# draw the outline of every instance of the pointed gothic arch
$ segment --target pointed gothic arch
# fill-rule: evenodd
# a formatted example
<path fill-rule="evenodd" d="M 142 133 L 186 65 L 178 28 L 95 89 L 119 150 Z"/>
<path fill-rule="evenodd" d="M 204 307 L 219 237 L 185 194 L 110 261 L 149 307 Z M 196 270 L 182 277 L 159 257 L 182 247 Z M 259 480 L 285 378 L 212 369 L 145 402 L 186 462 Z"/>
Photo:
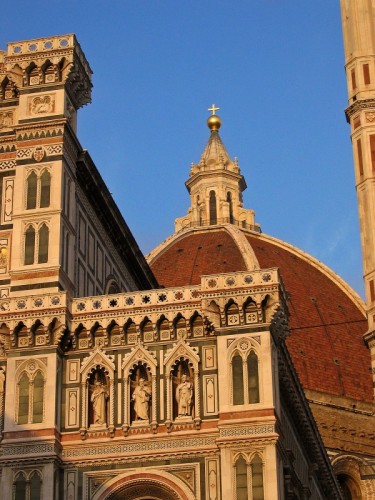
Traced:
<path fill-rule="evenodd" d="M 170 340 L 171 334 L 171 328 L 169 322 L 169 320 L 163 315 L 162 315 L 157 322 L 156 325 L 159 340 L 162 341 Z"/>
<path fill-rule="evenodd" d="M 188 335 L 186 319 L 179 312 L 173 322 L 175 337 L 177 340 L 186 339 Z"/>
<path fill-rule="evenodd" d="M 105 377 L 106 389 L 109 399 L 107 409 L 106 421 L 100 424 L 104 427 L 108 428 L 112 436 L 114 432 L 114 374 L 115 372 L 114 357 L 97 348 L 93 353 L 84 360 L 80 371 L 81 375 L 81 384 L 82 404 L 81 408 L 82 414 L 82 426 L 80 430 L 82 436 L 85 436 L 90 427 L 90 398 L 90 384 L 95 378 L 95 374 L 99 373 L 96 379 L 103 387 L 104 383 L 103 376 Z"/>
<path fill-rule="evenodd" d="M 232 195 L 230 191 L 228 191 L 227 194 L 227 200 L 229 211 L 229 221 L 232 225 L 234 223 L 233 206 Z"/>
<path fill-rule="evenodd" d="M 196 310 L 190 319 L 190 329 L 192 333 L 193 337 L 203 337 L 204 335 L 204 323 L 203 318 Z"/>
<path fill-rule="evenodd" d="M 136 378 L 138 369 L 147 374 L 147 380 L 151 387 L 151 406 L 149 414 L 149 423 L 154 431 L 157 427 L 157 390 L 156 377 L 157 361 L 155 355 L 148 350 L 143 344 L 137 344 L 129 353 L 125 355 L 122 365 L 124 389 L 123 422 L 123 431 L 126 436 L 132 421 L 132 416 L 131 399 L 134 388 L 133 382 L 139 382 Z"/>
<path fill-rule="evenodd" d="M 228 361 L 231 368 L 229 386 L 231 390 L 231 400 L 233 405 L 256 404 L 261 402 L 262 387 L 261 380 L 261 372 L 260 367 L 261 359 L 259 346 L 252 338 L 242 337 L 231 344 L 228 353 Z"/>
<path fill-rule="evenodd" d="M 214 190 L 211 190 L 209 194 L 209 224 L 212 225 L 216 225 L 218 221 L 217 220 L 217 203 L 216 194 Z"/>
<path fill-rule="evenodd" d="M 226 325 L 228 326 L 239 325 L 240 323 L 240 310 L 237 303 L 232 299 L 231 298 L 227 304 L 226 303 L 225 309 Z"/>
<path fill-rule="evenodd" d="M 189 374 L 194 379 L 189 382 L 193 384 L 193 398 L 194 416 L 193 421 L 197 428 L 199 428 L 201 420 L 200 415 L 200 395 L 199 372 L 199 366 L 200 358 L 197 349 L 193 347 L 187 342 L 181 339 L 180 341 L 167 351 L 164 360 L 166 376 L 167 392 L 167 413 L 166 424 L 168 429 L 171 429 L 172 423 L 174 419 L 174 408 L 175 394 L 173 390 L 174 377 L 176 377 L 176 370 L 178 373 L 178 367 L 182 362 L 189 367 Z M 179 374 L 184 375 L 188 375 L 180 370 Z"/>
<path fill-rule="evenodd" d="M 46 365 L 39 359 L 33 358 L 23 361 L 17 368 L 15 373 L 16 389 L 15 421 L 20 425 L 43 423 L 45 416 L 45 388 L 47 376 Z"/>

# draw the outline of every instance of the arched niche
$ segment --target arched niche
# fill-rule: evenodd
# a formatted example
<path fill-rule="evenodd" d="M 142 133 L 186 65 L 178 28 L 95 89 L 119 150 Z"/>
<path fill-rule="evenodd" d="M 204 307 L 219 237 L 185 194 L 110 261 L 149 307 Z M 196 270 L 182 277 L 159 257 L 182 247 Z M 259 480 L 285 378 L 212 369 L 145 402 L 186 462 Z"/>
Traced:
<path fill-rule="evenodd" d="M 110 324 L 107 328 L 107 335 L 109 340 L 109 344 L 112 346 L 116 346 L 125 345 L 124 331 L 113 319 Z"/>
<path fill-rule="evenodd" d="M 243 313 L 245 324 L 250 324 L 259 322 L 258 321 L 258 308 L 256 302 L 250 297 L 244 302 L 243 307 Z"/>
<path fill-rule="evenodd" d="M 150 342 L 154 341 L 154 329 L 152 321 L 147 317 L 146 316 L 142 322 L 141 321 L 140 328 L 141 334 L 144 342 Z"/>
<path fill-rule="evenodd" d="M 171 330 L 169 322 L 167 318 L 163 315 L 162 315 L 158 321 L 157 324 L 157 328 L 158 336 L 160 341 L 166 341 L 170 340 L 171 336 Z"/>
<path fill-rule="evenodd" d="M 175 338 L 178 340 L 186 339 L 188 335 L 186 320 L 181 314 L 178 314 L 173 323 L 175 335 Z"/>
<path fill-rule="evenodd" d="M 126 340 L 126 343 L 132 345 L 130 344 L 134 344 L 137 342 L 138 330 L 135 322 L 130 318 L 126 321 L 124 328 Z"/>
<path fill-rule="evenodd" d="M 202 316 L 197 312 L 195 312 L 191 318 L 190 321 L 190 329 L 192 333 L 193 337 L 203 337 L 204 335 L 204 324 Z"/>
<path fill-rule="evenodd" d="M 142 377 L 147 385 L 147 391 L 149 394 L 149 405 L 148 420 L 143 418 L 143 422 L 138 422 L 137 425 L 150 425 L 155 432 L 157 427 L 157 392 L 156 377 L 157 361 L 155 355 L 144 346 L 140 344 L 133 348 L 129 353 L 125 355 L 122 365 L 124 386 L 123 424 L 123 432 L 127 436 L 130 426 L 136 422 L 134 404 L 134 392 L 138 386 Z"/>
<path fill-rule="evenodd" d="M 10 328 L 5 324 L 7 323 L 2 323 L 0 327 L 0 358 L 5 357 L 6 353 L 6 352 L 10 347 Z"/>
<path fill-rule="evenodd" d="M 113 438 L 114 432 L 114 374 L 115 370 L 114 357 L 107 355 L 98 348 L 93 353 L 84 360 L 81 369 L 81 384 L 82 402 L 81 406 L 82 418 L 81 436 L 84 438 L 88 430 L 108 429 Z M 103 418 L 95 419 L 96 411 L 94 407 L 96 400 L 105 406 L 105 413 Z"/>
<path fill-rule="evenodd" d="M 165 356 L 164 361 L 166 376 L 167 391 L 166 425 L 168 430 L 170 430 L 173 422 L 179 420 L 176 416 L 176 398 L 178 386 L 187 382 L 191 384 L 192 396 L 190 415 L 186 415 L 185 420 L 189 420 L 193 422 L 197 428 L 200 428 L 200 396 L 199 373 L 199 363 L 200 359 L 197 350 L 181 339 L 172 349 L 168 350 Z M 189 380 L 183 380 L 184 375 Z"/>
<path fill-rule="evenodd" d="M 90 332 L 84 327 L 85 326 L 81 324 L 76 328 L 75 332 L 75 336 L 74 334 L 76 340 L 75 344 L 76 344 L 78 349 L 87 349 L 92 347 L 92 340 L 90 334 Z"/>
<path fill-rule="evenodd" d="M 238 305 L 231 299 L 225 307 L 226 326 L 232 326 L 239 325 L 240 323 L 240 313 Z"/>
<path fill-rule="evenodd" d="M 108 345 L 108 334 L 106 329 L 101 326 L 97 321 L 90 330 L 90 335 L 92 339 L 94 347 L 96 348 L 100 348 L 107 347 Z"/>
<path fill-rule="evenodd" d="M 206 310 L 206 314 L 209 321 L 216 327 L 220 327 L 221 325 L 221 315 L 220 306 L 213 300 L 207 305 Z"/>
<path fill-rule="evenodd" d="M 360 469 L 364 462 L 360 458 L 348 455 L 343 455 L 336 457 L 333 461 L 333 467 L 343 495 L 343 500 L 367 500 L 368 496 L 362 491 L 361 484 L 361 474 Z"/>

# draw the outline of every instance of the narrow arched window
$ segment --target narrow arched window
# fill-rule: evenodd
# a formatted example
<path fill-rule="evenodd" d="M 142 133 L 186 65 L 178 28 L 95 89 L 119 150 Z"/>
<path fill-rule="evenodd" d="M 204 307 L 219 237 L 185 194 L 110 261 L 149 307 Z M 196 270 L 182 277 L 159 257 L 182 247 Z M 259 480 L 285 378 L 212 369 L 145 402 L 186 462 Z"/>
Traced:
<path fill-rule="evenodd" d="M 170 332 L 169 323 L 167 319 L 162 319 L 164 320 L 161 320 L 158 327 L 160 340 L 169 340 L 170 338 Z"/>
<path fill-rule="evenodd" d="M 36 207 L 37 195 L 37 176 L 35 172 L 31 172 L 27 179 L 27 195 L 26 208 L 29 209 L 35 209 Z"/>
<path fill-rule="evenodd" d="M 70 237 L 69 233 L 66 233 L 65 238 L 65 263 L 64 267 L 67 274 L 69 274 L 69 247 Z"/>
<path fill-rule="evenodd" d="M 41 480 L 40 475 L 36 472 L 34 472 L 31 476 L 29 486 L 30 484 L 30 494 L 29 496 L 30 500 L 40 500 L 41 496 Z"/>
<path fill-rule="evenodd" d="M 48 227 L 44 224 L 40 227 L 39 231 L 39 235 L 38 256 L 38 263 L 46 263 L 48 260 L 48 253 L 49 235 L 49 231 Z"/>
<path fill-rule="evenodd" d="M 227 326 L 236 325 L 240 323 L 239 309 L 236 303 L 230 303 L 226 309 Z"/>
<path fill-rule="evenodd" d="M 153 325 L 151 321 L 146 319 L 142 327 L 143 336 L 143 340 L 146 341 L 150 342 L 150 341 L 154 340 L 154 336 Z"/>
<path fill-rule="evenodd" d="M 258 362 L 258 358 L 254 351 L 251 351 L 247 359 L 248 389 L 248 402 L 252 404 L 255 403 L 259 403 L 259 385 Z"/>
<path fill-rule="evenodd" d="M 234 223 L 233 210 L 233 206 L 231 194 L 229 191 L 227 194 L 227 200 L 229 207 L 229 221 L 232 225 Z"/>
<path fill-rule="evenodd" d="M 256 454 L 251 463 L 251 472 L 252 482 L 251 480 L 252 488 L 252 500 L 264 500 L 263 474 L 263 464 L 261 458 Z"/>
<path fill-rule="evenodd" d="M 210 191 L 209 198 L 209 213 L 210 225 L 218 224 L 217 223 L 217 209 L 216 196 L 215 191 Z"/>
<path fill-rule="evenodd" d="M 204 326 L 202 316 L 198 315 L 193 319 L 192 324 L 192 326 L 193 336 L 198 337 L 200 337 L 204 335 Z"/>
<path fill-rule="evenodd" d="M 235 468 L 236 472 L 236 500 L 248 500 L 248 496 L 247 473 L 247 465 L 245 459 L 241 456 L 236 462 Z"/>
<path fill-rule="evenodd" d="M 43 376 L 39 370 L 34 379 L 33 390 L 33 414 L 32 423 L 41 423 L 43 420 L 43 412 L 44 390 L 44 381 Z"/>
<path fill-rule="evenodd" d="M 181 339 L 186 338 L 187 334 L 186 322 L 185 318 L 180 317 L 175 323 L 175 331 L 177 339 Z"/>
<path fill-rule="evenodd" d="M 65 212 L 69 220 L 70 218 L 70 207 L 71 189 L 71 181 L 69 177 L 66 184 L 65 197 L 66 204 L 65 207 Z"/>
<path fill-rule="evenodd" d="M 49 207 L 50 205 L 50 191 L 51 177 L 49 172 L 48 171 L 44 171 L 40 179 L 40 207 L 42 208 Z"/>
<path fill-rule="evenodd" d="M 29 226 L 26 231 L 25 236 L 25 259 L 24 261 L 25 265 L 29 265 L 34 263 L 35 245 L 35 230 L 33 226 Z"/>
<path fill-rule="evenodd" d="M 244 393 L 243 370 L 243 361 L 240 355 L 236 354 L 232 359 L 232 376 L 233 398 L 233 405 L 240 405 L 244 404 Z"/>
<path fill-rule="evenodd" d="M 127 337 L 127 341 L 129 344 L 133 344 L 136 343 L 137 333 L 137 331 L 135 323 L 133 321 L 129 321 L 131 322 L 128 322 L 125 328 L 126 335 Z"/>
<path fill-rule="evenodd" d="M 19 474 L 16 479 L 14 484 L 15 486 L 15 500 L 26 500 L 26 480 L 23 474 Z"/>
<path fill-rule="evenodd" d="M 17 419 L 18 424 L 24 424 L 28 423 L 29 405 L 29 379 L 26 373 L 23 373 L 20 379 L 19 383 L 18 412 L 18 421 Z"/>

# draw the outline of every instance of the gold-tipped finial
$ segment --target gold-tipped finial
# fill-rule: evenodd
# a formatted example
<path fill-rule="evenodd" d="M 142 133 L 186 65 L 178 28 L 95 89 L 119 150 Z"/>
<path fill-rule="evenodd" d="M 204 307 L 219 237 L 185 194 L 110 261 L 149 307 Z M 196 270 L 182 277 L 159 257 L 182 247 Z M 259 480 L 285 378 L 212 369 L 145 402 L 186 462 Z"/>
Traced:
<path fill-rule="evenodd" d="M 217 110 L 220 110 L 220 108 L 214 106 L 216 105 L 214 103 L 211 108 L 208 108 L 208 111 L 212 111 L 212 115 L 207 119 L 207 124 L 211 131 L 218 130 L 221 126 L 222 123 L 220 118 L 216 113 Z"/>

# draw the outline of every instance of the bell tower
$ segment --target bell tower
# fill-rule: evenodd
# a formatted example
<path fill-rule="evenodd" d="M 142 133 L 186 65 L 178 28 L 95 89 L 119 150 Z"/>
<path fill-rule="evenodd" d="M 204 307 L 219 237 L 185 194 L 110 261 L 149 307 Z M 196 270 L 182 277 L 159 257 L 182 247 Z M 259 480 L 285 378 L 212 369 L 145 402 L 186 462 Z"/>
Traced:
<path fill-rule="evenodd" d="M 375 380 L 375 0 L 341 0 L 341 9 L 344 41 L 345 59 L 349 105 L 346 111 L 346 116 L 351 128 L 351 135 L 354 159 L 356 186 L 358 201 L 365 287 L 368 322 L 368 331 L 364 338 L 372 353 L 372 367 Z"/>
<path fill-rule="evenodd" d="M 2 259 L 0 265 L 0 297 L 35 293 L 42 288 L 44 292 L 53 292 L 63 289 L 74 292 L 74 268 L 63 263 L 61 248 L 66 245 L 65 262 L 73 260 L 74 240 L 74 194 L 75 163 L 80 146 L 76 138 L 77 110 L 91 101 L 91 70 L 74 34 L 9 43 L 7 51 L 0 52 L 0 160 L 1 178 L 0 253 Z M 72 180 L 68 199 L 66 184 L 68 176 Z M 64 232 L 65 226 L 70 229 L 70 241 Z"/>

